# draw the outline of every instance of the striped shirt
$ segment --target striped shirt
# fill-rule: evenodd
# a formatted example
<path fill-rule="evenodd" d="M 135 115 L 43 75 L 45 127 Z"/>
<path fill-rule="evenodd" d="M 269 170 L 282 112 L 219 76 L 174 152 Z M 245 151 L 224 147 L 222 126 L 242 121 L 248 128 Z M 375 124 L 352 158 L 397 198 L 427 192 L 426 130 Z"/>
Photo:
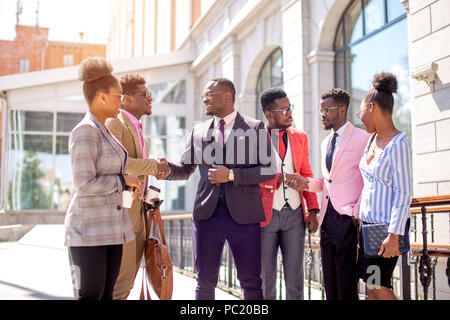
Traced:
<path fill-rule="evenodd" d="M 411 150 L 409 141 L 406 133 L 400 133 L 394 137 L 382 151 L 368 164 L 366 160 L 373 136 L 369 141 L 359 165 L 364 184 L 361 196 L 361 203 L 359 216 L 362 221 L 369 223 L 385 223 L 389 224 L 389 233 L 404 235 L 406 224 L 410 216 L 410 206 L 412 198 L 412 183 L 411 179 L 412 169 Z"/>

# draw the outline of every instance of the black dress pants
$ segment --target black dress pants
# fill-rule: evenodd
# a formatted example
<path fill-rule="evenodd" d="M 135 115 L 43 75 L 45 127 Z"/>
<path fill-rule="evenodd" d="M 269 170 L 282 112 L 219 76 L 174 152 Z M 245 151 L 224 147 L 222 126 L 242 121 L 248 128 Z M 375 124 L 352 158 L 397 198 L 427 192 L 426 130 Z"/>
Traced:
<path fill-rule="evenodd" d="M 357 227 L 354 225 L 352 217 L 339 214 L 334 208 L 330 200 L 327 209 L 321 228 L 321 238 L 320 242 L 323 276 L 326 295 L 327 300 L 358 300 L 357 287 Z"/>
<path fill-rule="evenodd" d="M 123 244 L 118 245 L 99 246 L 85 247 L 69 247 L 69 257 L 73 283 L 75 299 L 82 300 L 113 300 L 113 290 L 118 277 L 121 263 Z"/>

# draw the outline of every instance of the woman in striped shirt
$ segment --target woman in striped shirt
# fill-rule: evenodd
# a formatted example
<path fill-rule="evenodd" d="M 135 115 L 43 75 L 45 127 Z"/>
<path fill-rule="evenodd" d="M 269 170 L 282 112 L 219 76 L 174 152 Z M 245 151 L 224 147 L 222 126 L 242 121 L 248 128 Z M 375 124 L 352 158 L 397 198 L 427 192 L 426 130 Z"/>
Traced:
<path fill-rule="evenodd" d="M 397 298 L 392 291 L 392 275 L 399 256 L 399 236 L 409 232 L 410 207 L 412 190 L 411 184 L 411 153 L 410 144 L 406 133 L 398 131 L 393 124 L 392 115 L 394 102 L 393 95 L 397 90 L 397 81 L 395 75 L 388 73 L 375 74 L 372 82 L 373 88 L 368 92 L 363 100 L 358 114 L 367 132 L 372 134 L 360 163 L 360 168 L 364 183 L 362 192 L 359 216 L 363 224 L 372 224 L 385 223 L 389 225 L 388 235 L 382 244 L 377 257 L 369 258 L 364 255 L 362 233 L 360 233 L 360 241 L 358 259 L 358 267 L 359 275 L 368 285 L 368 300 L 393 300 Z"/>

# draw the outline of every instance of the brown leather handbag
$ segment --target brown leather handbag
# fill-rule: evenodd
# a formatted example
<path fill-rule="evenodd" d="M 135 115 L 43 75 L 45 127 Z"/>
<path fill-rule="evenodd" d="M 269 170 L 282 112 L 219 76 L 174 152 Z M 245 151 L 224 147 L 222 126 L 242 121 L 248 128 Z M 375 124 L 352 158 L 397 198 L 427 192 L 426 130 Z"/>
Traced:
<path fill-rule="evenodd" d="M 147 220 L 145 247 L 145 266 L 143 272 L 142 288 L 140 298 L 142 300 L 151 300 L 147 284 L 144 278 L 147 277 L 148 281 L 160 300 L 172 300 L 173 284 L 173 266 L 166 244 L 166 240 L 162 221 L 159 209 L 155 209 L 154 213 L 150 214 Z M 155 226 L 154 236 L 149 237 L 152 225 Z M 159 232 L 160 239 L 156 238 Z M 145 290 L 147 294 L 145 298 Z"/>

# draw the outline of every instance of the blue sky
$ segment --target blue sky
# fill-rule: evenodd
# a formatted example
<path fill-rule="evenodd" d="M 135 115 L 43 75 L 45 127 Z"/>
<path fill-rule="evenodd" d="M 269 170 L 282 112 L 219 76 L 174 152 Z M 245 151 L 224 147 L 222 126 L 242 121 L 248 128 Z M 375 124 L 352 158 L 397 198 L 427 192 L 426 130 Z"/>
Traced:
<path fill-rule="evenodd" d="M 40 6 L 40 26 L 50 28 L 49 35 L 49 40 L 62 41 L 79 41 L 79 32 L 85 32 L 84 41 L 94 43 L 107 43 L 109 29 L 108 10 L 108 0 L 39 0 Z M 15 36 L 15 31 L 17 0 L 0 0 L 0 40 L 13 40 Z M 24 25 L 36 25 L 36 6 L 37 0 L 23 0 L 23 13 L 19 22 Z"/>

